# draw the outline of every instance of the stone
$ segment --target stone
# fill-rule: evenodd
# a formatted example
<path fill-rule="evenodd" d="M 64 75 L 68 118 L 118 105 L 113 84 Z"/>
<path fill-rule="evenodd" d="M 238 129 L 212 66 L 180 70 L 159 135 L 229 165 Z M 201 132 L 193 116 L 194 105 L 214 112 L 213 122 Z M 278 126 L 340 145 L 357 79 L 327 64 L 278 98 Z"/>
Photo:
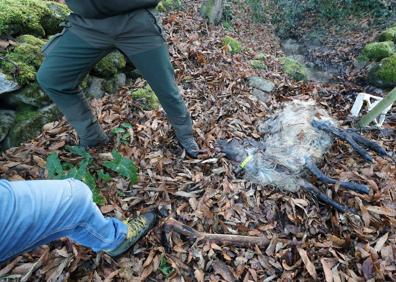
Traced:
<path fill-rule="evenodd" d="M 381 59 L 391 56 L 394 52 L 395 54 L 395 45 L 393 41 L 385 41 L 383 42 L 376 42 L 370 43 L 365 46 L 363 50 L 362 55 L 368 58 L 368 60 L 373 60 L 378 61 L 383 60 Z"/>
<path fill-rule="evenodd" d="M 260 77 L 254 76 L 255 77 L 251 77 L 247 80 L 249 80 L 249 86 L 260 90 L 266 92 L 271 92 L 274 90 L 275 86 L 275 84 L 274 83 L 270 81 Z"/>
<path fill-rule="evenodd" d="M 271 98 L 268 93 L 255 88 L 254 88 L 252 92 L 252 95 L 261 101 L 265 103 L 269 102 L 271 99 Z"/>
<path fill-rule="evenodd" d="M 127 82 L 127 77 L 125 73 L 119 73 L 116 77 L 116 88 L 118 89 L 125 86 Z"/>
<path fill-rule="evenodd" d="M 90 79 L 89 88 L 88 86 L 87 93 L 89 97 L 97 98 L 100 98 L 104 96 L 105 94 L 104 85 L 106 82 L 106 80 L 105 79 L 92 76 Z"/>
<path fill-rule="evenodd" d="M 205 0 L 207 1 L 203 1 L 201 8 L 201 16 L 207 19 L 209 23 L 210 24 L 215 25 L 220 24 L 223 18 L 223 9 L 224 5 L 223 0 Z"/>
<path fill-rule="evenodd" d="M 14 125 L 13 123 L 12 128 L 7 136 L 3 141 L 1 145 L 2 149 L 5 149 L 13 147 L 18 146 L 22 143 L 32 139 L 38 136 L 42 129 L 43 125 L 56 120 L 60 118 L 61 114 L 55 105 L 52 104 L 39 110 L 29 107 L 25 107 L 17 110 Z"/>
<path fill-rule="evenodd" d="M 0 121 L 1 119 L 0 128 L 0 143 L 5 139 L 9 132 L 11 128 L 14 123 L 15 119 L 15 111 L 9 110 L 0 110 Z"/>
<path fill-rule="evenodd" d="M 5 101 L 10 105 L 17 106 L 21 104 L 29 105 L 34 107 L 39 108 L 50 105 L 51 101 L 47 95 L 41 90 L 40 86 L 36 83 L 32 83 L 17 91 L 9 94 L 6 96 Z"/>
<path fill-rule="evenodd" d="M 383 59 L 378 63 L 373 65 L 370 69 L 368 75 L 368 79 L 371 84 L 378 87 L 383 88 L 391 88 L 396 87 L 396 54 L 391 56 Z"/>
<path fill-rule="evenodd" d="M 16 82 L 7 78 L 4 74 L 0 72 L 0 94 L 12 92 L 18 90 L 20 87 Z"/>

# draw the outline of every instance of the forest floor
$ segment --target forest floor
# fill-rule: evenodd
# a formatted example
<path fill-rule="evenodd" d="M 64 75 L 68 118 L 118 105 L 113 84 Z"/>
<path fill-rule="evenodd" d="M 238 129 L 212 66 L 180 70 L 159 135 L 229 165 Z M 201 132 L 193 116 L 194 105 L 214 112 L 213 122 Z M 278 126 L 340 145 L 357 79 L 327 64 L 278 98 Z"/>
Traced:
<path fill-rule="evenodd" d="M 294 82 L 283 73 L 279 58 L 283 56 L 279 41 L 271 25 L 254 23 L 242 9 L 234 14 L 234 31 L 227 31 L 220 26 L 210 27 L 200 18 L 198 5 L 190 2 L 183 11 L 170 12 L 163 19 L 177 80 L 182 89 L 183 96 L 192 114 L 197 141 L 205 151 L 197 161 L 187 158 L 177 144 L 163 111 L 143 111 L 138 101 L 133 101 L 128 91 L 145 83 L 141 80 L 121 90 L 115 95 L 91 101 L 100 122 L 108 134 L 124 122 L 132 123 L 132 127 L 127 144 L 115 142 L 105 148 L 90 151 L 95 167 L 100 167 L 114 148 L 134 161 L 139 170 L 139 182 L 133 185 L 121 177 L 115 176 L 106 183 L 102 180 L 96 180 L 107 203 L 100 207 L 105 215 L 127 218 L 162 205 L 171 206 L 174 218 L 200 231 L 268 237 L 270 242 L 268 246 L 241 247 L 200 241 L 194 242 L 173 234 L 171 253 L 166 253 L 161 241 L 161 224 L 136 245 L 130 253 L 116 260 L 102 254 L 96 254 L 65 239 L 53 243 L 17 257 L 0 271 L 0 276 L 37 281 L 145 281 L 288 281 L 295 280 L 358 281 L 373 280 L 392 281 L 396 280 L 396 182 L 395 165 L 375 155 L 373 164 L 366 163 L 343 142 L 337 141 L 330 152 L 325 156 L 321 166 L 328 175 L 367 183 L 371 190 L 369 196 L 330 187 L 320 187 L 334 199 L 358 210 L 358 216 L 339 213 L 315 200 L 312 196 L 304 192 L 293 194 L 280 191 L 270 187 L 261 187 L 235 177 L 232 164 L 215 150 L 215 140 L 231 138 L 260 137 L 255 126 L 287 101 L 295 99 L 314 99 L 345 126 L 351 126 L 351 120 L 348 116 L 356 93 L 364 89 L 353 76 L 340 75 L 336 83 Z M 77 142 L 74 133 L 64 119 L 45 126 L 38 138 L 3 153 L 0 158 L 0 176 L 9 179 L 41 179 L 46 177 L 46 159 L 51 152 L 57 152 L 62 161 L 76 164 L 82 159 L 66 151 L 65 145 Z M 378 31 L 373 31 L 357 34 L 330 47 L 332 59 L 352 62 L 360 46 Z M 246 78 L 256 74 L 277 84 L 270 101 L 264 104 L 252 96 Z M 395 121 L 389 119 L 382 130 L 368 130 L 364 135 L 382 144 L 389 152 L 396 152 Z M 223 45 L 223 37 L 228 34 L 239 40 L 244 50 L 239 54 L 232 55 Z M 249 62 L 259 53 L 265 53 L 268 70 L 254 70 Z M 352 74 L 357 75 L 350 64 Z"/>

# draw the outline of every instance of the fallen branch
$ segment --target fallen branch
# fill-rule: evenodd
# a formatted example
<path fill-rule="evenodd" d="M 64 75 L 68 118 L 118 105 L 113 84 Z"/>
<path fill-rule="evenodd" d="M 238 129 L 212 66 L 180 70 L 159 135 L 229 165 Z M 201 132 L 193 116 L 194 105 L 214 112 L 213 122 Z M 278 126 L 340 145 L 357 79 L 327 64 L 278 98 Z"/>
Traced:
<path fill-rule="evenodd" d="M 208 233 L 200 232 L 172 218 L 170 218 L 165 221 L 163 228 L 163 233 L 162 242 L 164 246 L 167 246 L 169 241 L 168 237 L 171 231 L 181 234 L 185 236 L 189 239 L 195 240 L 195 239 L 208 241 L 220 244 L 224 244 L 244 246 L 249 245 L 257 245 L 263 247 L 269 244 L 269 240 L 265 237 L 247 236 L 238 235 L 220 234 L 212 234 Z"/>

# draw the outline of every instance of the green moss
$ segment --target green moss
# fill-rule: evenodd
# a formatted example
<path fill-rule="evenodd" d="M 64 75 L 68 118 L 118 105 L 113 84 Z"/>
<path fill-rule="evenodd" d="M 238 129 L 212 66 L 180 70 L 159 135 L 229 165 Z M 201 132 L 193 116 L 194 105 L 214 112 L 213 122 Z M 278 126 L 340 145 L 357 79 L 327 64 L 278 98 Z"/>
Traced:
<path fill-rule="evenodd" d="M 363 55 L 367 57 L 370 60 L 380 61 L 382 59 L 387 57 L 391 55 L 395 52 L 395 44 L 391 41 L 386 41 L 384 42 L 376 42 L 370 43 L 365 46 L 363 50 Z"/>
<path fill-rule="evenodd" d="M 24 86 L 30 83 L 35 81 L 35 76 L 38 69 L 43 59 L 43 56 L 41 52 L 41 47 L 45 44 L 44 40 L 37 38 L 31 35 L 24 35 L 17 38 L 18 45 L 13 49 L 7 52 L 5 56 L 6 60 L 0 61 L 0 68 L 6 75 L 10 76 L 15 77 L 20 86 Z"/>
<path fill-rule="evenodd" d="M 104 58 L 95 66 L 93 71 L 96 76 L 107 78 L 111 78 L 124 69 L 125 69 L 126 65 L 126 61 L 124 55 L 119 52 L 120 51 L 116 51 L 111 53 Z"/>
<path fill-rule="evenodd" d="M 242 50 L 242 48 L 240 42 L 233 38 L 229 36 L 225 36 L 223 40 L 223 44 L 229 49 L 232 54 L 236 54 L 241 52 Z"/>
<path fill-rule="evenodd" d="M 379 37 L 379 41 L 394 41 L 392 42 L 396 43 L 396 26 L 394 26 L 392 27 L 387 29 L 381 33 Z"/>
<path fill-rule="evenodd" d="M 289 57 L 285 57 L 280 60 L 284 70 L 287 75 L 291 78 L 297 81 L 306 81 L 308 78 L 308 74 L 306 69 L 304 66 L 294 59 Z"/>
<path fill-rule="evenodd" d="M 182 4 L 181 0 L 163 0 L 158 4 L 157 9 L 157 10 L 161 12 L 165 12 L 173 10 L 177 10 L 181 9 L 182 5 Z"/>
<path fill-rule="evenodd" d="M 59 118 L 60 114 L 55 105 L 51 105 L 47 107 L 40 110 L 35 110 L 33 107 L 25 106 L 18 107 L 14 125 L 7 138 L 7 147 L 18 146 L 20 143 L 36 137 L 41 131 L 43 125 L 47 123 L 55 120 Z"/>
<path fill-rule="evenodd" d="M 396 85 L 396 54 L 395 54 L 387 58 L 384 58 L 379 64 L 372 68 L 369 72 L 369 81 L 373 84 L 380 87 L 387 88 L 395 87 Z"/>
<path fill-rule="evenodd" d="M 264 60 L 266 59 L 266 55 L 264 53 L 260 53 L 255 56 L 255 60 L 265 61 Z"/>
<path fill-rule="evenodd" d="M 16 36 L 22 34 L 30 34 L 43 37 L 43 36 L 52 34 L 59 30 L 58 26 L 60 22 L 64 21 L 66 17 L 65 12 L 62 17 L 58 12 L 61 8 L 54 9 L 50 7 L 63 7 L 62 11 L 67 9 L 65 5 L 47 1 L 37 0 L 0 0 L 0 36 Z"/>
<path fill-rule="evenodd" d="M 159 103 L 158 99 L 153 91 L 149 85 L 146 86 L 146 87 L 134 90 L 131 95 L 132 95 L 133 99 L 138 101 L 141 105 L 144 110 L 154 110 L 159 108 Z"/>
<path fill-rule="evenodd" d="M 259 60 L 253 60 L 251 62 L 251 66 L 255 69 L 264 70 L 268 69 L 267 68 L 266 64 L 263 61 Z"/>

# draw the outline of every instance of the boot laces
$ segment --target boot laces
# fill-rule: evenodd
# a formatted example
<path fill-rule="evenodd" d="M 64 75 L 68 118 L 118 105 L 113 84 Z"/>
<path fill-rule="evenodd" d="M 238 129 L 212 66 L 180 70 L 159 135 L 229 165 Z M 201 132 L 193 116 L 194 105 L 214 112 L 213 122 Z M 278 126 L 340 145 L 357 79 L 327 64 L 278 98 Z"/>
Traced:
<path fill-rule="evenodd" d="M 139 235 L 146 227 L 147 223 L 145 219 L 141 216 L 139 216 L 128 223 L 128 230 L 127 239 L 130 239 Z"/>

